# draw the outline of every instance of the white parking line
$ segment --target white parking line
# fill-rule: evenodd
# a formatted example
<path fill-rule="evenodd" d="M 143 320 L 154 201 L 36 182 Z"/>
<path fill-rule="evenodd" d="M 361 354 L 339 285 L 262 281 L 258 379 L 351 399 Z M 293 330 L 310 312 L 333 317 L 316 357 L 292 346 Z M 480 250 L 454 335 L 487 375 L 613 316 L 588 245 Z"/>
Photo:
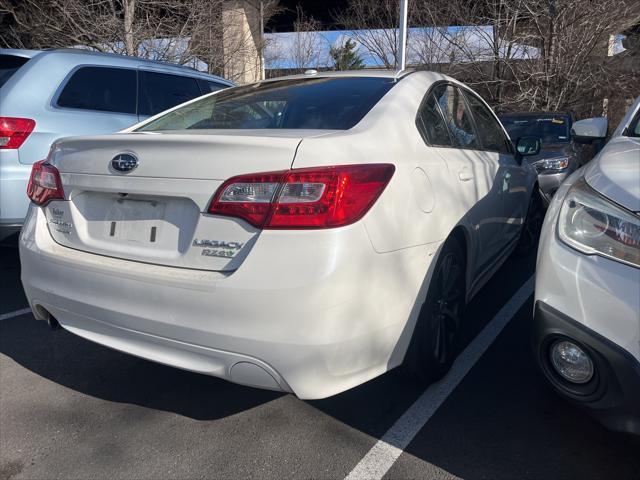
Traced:
<path fill-rule="evenodd" d="M 22 315 L 29 313 L 31 313 L 31 309 L 29 308 L 19 310 L 3 314 L 0 314 L 0 321 L 8 319 Z"/>
<path fill-rule="evenodd" d="M 384 476 L 410 442 L 434 414 L 492 343 L 533 292 L 535 276 L 531 276 L 501 309 L 482 331 L 467 347 L 458 357 L 446 377 L 428 387 L 414 403 L 391 427 L 384 435 L 369 451 L 348 475 L 346 480 L 367 479 L 380 479 Z"/>

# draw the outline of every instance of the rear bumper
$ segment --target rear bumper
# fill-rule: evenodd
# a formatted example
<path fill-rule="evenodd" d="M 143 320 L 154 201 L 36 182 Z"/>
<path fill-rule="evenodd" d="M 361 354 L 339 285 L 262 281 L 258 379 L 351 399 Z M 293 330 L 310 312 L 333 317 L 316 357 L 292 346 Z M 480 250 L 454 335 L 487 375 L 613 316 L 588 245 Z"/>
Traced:
<path fill-rule="evenodd" d="M 628 352 L 609 340 L 559 311 L 541 302 L 537 302 L 535 307 L 534 328 L 534 349 L 538 363 L 553 388 L 563 396 L 588 411 L 609 429 L 640 435 L 640 363 Z M 581 346 L 590 356 L 594 363 L 596 374 L 588 384 L 579 386 L 569 384 L 553 371 L 549 361 L 548 350 L 553 340 L 561 337 L 568 338 Z"/>
<path fill-rule="evenodd" d="M 401 363 L 412 331 L 413 306 L 424 279 L 425 270 L 409 275 L 408 265 L 420 265 L 426 269 L 434 252 L 422 247 L 386 254 L 375 254 L 362 224 L 300 237 L 294 250 L 283 235 L 303 236 L 302 232 L 272 232 L 261 236 L 239 269 L 230 274 L 166 267 L 122 260 L 73 250 L 55 243 L 48 231 L 42 209 L 32 206 L 20 238 L 23 286 L 36 317 L 44 318 L 42 308 L 54 315 L 63 328 L 95 342 L 154 361 L 258 387 L 293 392 L 302 399 L 323 398 L 343 391 L 379 375 Z M 402 286 L 402 290 L 388 287 L 395 284 Z"/>

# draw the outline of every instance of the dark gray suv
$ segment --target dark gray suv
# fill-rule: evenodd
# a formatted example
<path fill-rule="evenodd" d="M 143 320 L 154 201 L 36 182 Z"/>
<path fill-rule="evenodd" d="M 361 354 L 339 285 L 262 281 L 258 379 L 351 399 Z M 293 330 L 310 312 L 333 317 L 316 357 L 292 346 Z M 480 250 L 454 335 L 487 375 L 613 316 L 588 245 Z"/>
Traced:
<path fill-rule="evenodd" d="M 505 114 L 499 117 L 514 143 L 521 137 L 530 136 L 539 137 L 542 143 L 542 147 L 538 155 L 526 157 L 526 161 L 530 162 L 537 170 L 540 190 L 547 204 L 565 178 L 578 168 L 586 163 L 593 157 L 596 147 L 579 143 L 573 140 L 570 133 L 573 120 L 571 114 L 558 112 L 551 113 L 539 112 Z"/>

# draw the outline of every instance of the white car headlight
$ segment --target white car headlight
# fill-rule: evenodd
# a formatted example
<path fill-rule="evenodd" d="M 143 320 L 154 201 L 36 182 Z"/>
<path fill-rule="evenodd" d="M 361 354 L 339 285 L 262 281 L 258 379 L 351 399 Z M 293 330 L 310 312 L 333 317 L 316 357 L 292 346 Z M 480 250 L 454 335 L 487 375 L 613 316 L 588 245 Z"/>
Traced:
<path fill-rule="evenodd" d="M 568 167 L 570 161 L 572 157 L 561 157 L 539 160 L 533 164 L 538 172 L 551 171 L 558 171 L 563 170 Z"/>
<path fill-rule="evenodd" d="M 633 213 L 621 207 L 599 194 L 588 185 L 584 179 L 580 179 L 570 188 L 565 197 L 560 212 L 558 223 L 558 231 L 560 239 L 570 246 L 586 254 L 596 254 L 640 268 L 640 217 Z"/>

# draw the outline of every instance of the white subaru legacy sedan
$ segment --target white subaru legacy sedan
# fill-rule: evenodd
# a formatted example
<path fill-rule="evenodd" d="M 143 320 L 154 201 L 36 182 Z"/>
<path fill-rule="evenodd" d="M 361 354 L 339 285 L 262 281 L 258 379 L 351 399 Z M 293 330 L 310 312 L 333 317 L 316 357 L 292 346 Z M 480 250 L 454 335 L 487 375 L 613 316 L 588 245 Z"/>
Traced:
<path fill-rule="evenodd" d="M 291 392 L 304 399 L 322 398 L 349 389 L 404 363 L 424 380 L 444 376 L 456 354 L 464 305 L 519 244 L 523 250 L 534 245 L 536 224 L 541 222 L 535 172 L 521 156 L 538 152 L 539 140 L 523 137 L 515 149 L 493 112 L 477 94 L 454 80 L 434 72 L 362 72 L 318 73 L 271 80 L 217 92 L 169 110 L 118 134 L 63 139 L 54 144 L 47 159 L 34 165 L 28 192 L 32 202 L 20 241 L 23 285 L 35 316 L 97 343 L 153 361 L 258 387 Z"/>
<path fill-rule="evenodd" d="M 640 96 L 604 148 L 593 161 L 575 173 L 563 184 L 551 203 L 545 221 L 538 253 L 535 300 L 534 345 L 537 360 L 552 387 L 564 397 L 588 410 L 606 426 L 612 429 L 640 435 Z M 599 117 L 574 123 L 573 134 L 583 141 L 605 138 L 607 129 L 606 120 Z"/>

